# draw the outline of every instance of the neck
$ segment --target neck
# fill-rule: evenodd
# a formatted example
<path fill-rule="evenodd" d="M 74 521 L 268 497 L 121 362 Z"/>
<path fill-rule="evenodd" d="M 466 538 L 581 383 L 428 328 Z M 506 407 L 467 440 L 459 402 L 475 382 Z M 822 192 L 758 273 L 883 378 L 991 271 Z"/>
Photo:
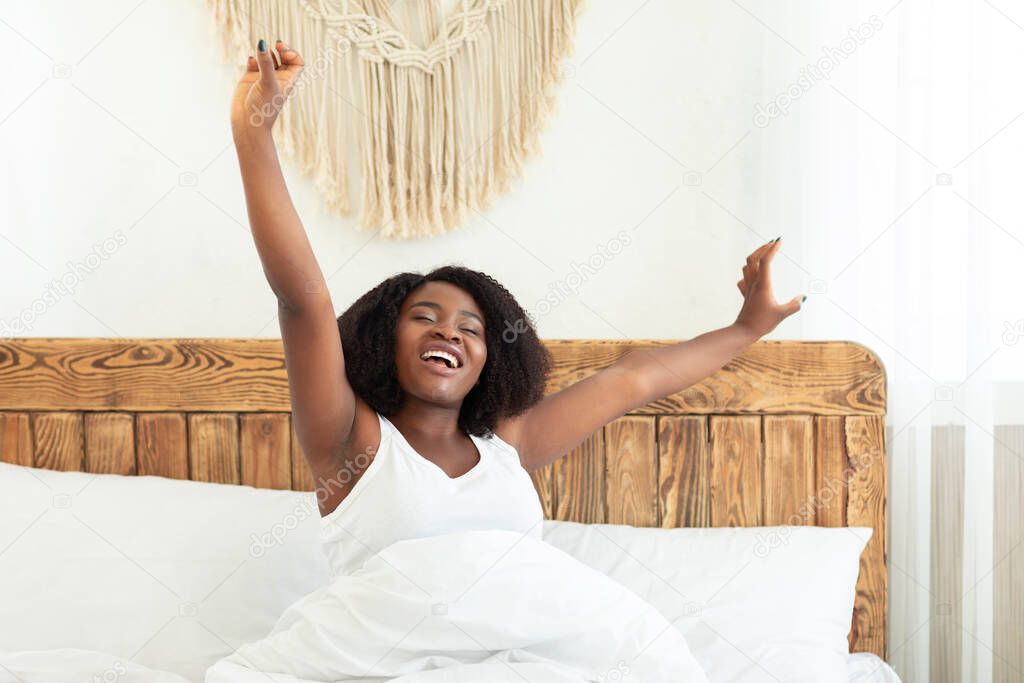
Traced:
<path fill-rule="evenodd" d="M 455 406 L 445 406 L 423 401 L 407 395 L 403 406 L 396 414 L 388 419 L 405 434 L 412 433 L 427 439 L 440 441 L 458 438 L 464 434 L 458 425 L 458 419 L 461 406 L 461 402 Z"/>

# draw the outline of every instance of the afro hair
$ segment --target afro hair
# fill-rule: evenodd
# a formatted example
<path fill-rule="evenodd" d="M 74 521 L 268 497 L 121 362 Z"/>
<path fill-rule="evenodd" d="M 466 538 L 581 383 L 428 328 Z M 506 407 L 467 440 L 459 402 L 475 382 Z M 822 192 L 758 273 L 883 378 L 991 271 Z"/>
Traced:
<path fill-rule="evenodd" d="M 483 313 L 487 358 L 477 383 L 463 400 L 458 421 L 460 428 L 472 435 L 486 437 L 492 434 L 499 419 L 519 415 L 543 398 L 548 374 L 552 363 L 550 352 L 538 337 L 528 316 L 508 290 L 489 275 L 460 266 L 446 265 L 424 274 L 404 272 L 388 278 L 364 294 L 337 318 L 343 349 L 346 375 L 355 394 L 384 416 L 396 414 L 404 402 L 404 392 L 398 381 L 395 357 L 397 323 L 401 307 L 409 293 L 426 282 L 443 281 L 459 287 L 472 296 Z"/>

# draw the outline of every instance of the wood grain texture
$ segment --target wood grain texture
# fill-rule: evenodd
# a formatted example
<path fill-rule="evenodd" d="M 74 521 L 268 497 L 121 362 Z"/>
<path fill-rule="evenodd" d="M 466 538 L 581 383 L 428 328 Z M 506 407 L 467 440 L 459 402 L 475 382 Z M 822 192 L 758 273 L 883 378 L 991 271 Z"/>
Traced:
<path fill-rule="evenodd" d="M 314 478 L 306 460 L 296 433 L 293 420 L 289 420 L 290 444 L 290 458 L 292 489 L 300 491 L 311 491 L 315 490 L 315 485 Z"/>
<path fill-rule="evenodd" d="M 658 459 L 655 417 L 629 415 L 618 419 L 605 426 L 604 431 L 606 462 L 606 523 L 650 527 L 658 525 Z"/>
<path fill-rule="evenodd" d="M 0 416 L 0 462 L 26 466 L 33 466 L 34 454 L 30 417 L 29 413 L 3 412 Z"/>
<path fill-rule="evenodd" d="M 241 484 L 263 488 L 290 490 L 292 481 L 290 450 L 291 445 L 290 428 L 290 416 L 285 413 L 258 413 L 239 415 L 239 424 L 241 469 Z"/>
<path fill-rule="evenodd" d="M 749 526 L 788 522 L 810 495 L 813 512 L 802 521 L 825 526 L 871 526 L 875 533 L 862 557 L 850 637 L 851 649 L 885 655 L 887 543 L 885 509 L 885 371 L 871 350 L 851 342 L 759 341 L 708 378 L 683 391 L 646 405 L 599 429 L 573 451 L 545 468 L 530 473 L 546 518 L 591 523 L 626 523 L 638 526 Z M 133 461 L 136 474 L 312 491 L 314 484 L 291 423 L 288 385 L 280 339 L 39 339 L 31 338 L 0 342 L 0 460 L 38 467 L 130 472 Z M 600 370 L 627 354 L 675 343 L 671 340 L 545 340 L 555 364 L 545 391 L 548 395 Z M 1020 580 L 993 577 L 1002 592 L 1020 595 Z M 999 647 L 1022 651 L 1015 640 Z M 998 528 L 1018 528 L 1009 519 Z M 1016 611 L 999 618 L 1018 618 Z"/>
<path fill-rule="evenodd" d="M 554 519 L 554 474 L 555 464 L 551 463 L 547 465 L 529 472 L 540 501 L 546 519 Z"/>
<path fill-rule="evenodd" d="M 816 507 L 814 487 L 815 471 L 814 429 L 813 416 L 807 415 L 767 416 L 763 417 L 764 441 L 764 523 L 768 525 L 814 525 L 816 518 Z"/>
<path fill-rule="evenodd" d="M 820 416 L 814 418 L 816 427 L 815 448 L 815 470 L 816 525 L 828 527 L 847 527 L 846 518 L 849 470 L 846 451 L 845 418 L 836 416 Z"/>
<path fill-rule="evenodd" d="M 0 411 L 11 405 L 21 410 L 114 410 L 130 412 L 159 411 L 288 412 L 290 407 L 282 344 L 275 339 L 130 339 L 29 338 L 0 341 L 0 369 L 4 390 L 0 394 Z"/>
<path fill-rule="evenodd" d="M 711 463 L 710 492 L 711 504 L 711 526 L 763 526 L 763 449 L 761 431 L 762 418 L 757 416 L 712 416 L 709 423 Z"/>
<path fill-rule="evenodd" d="M 135 422 L 136 446 L 136 460 L 139 474 L 179 479 L 189 479 L 189 443 L 186 416 L 182 413 L 147 413 L 136 415 Z"/>
<path fill-rule="evenodd" d="M 0 410 L 37 410 L 231 412 L 289 412 L 290 401 L 281 340 L 269 339 L 130 339 L 29 338 L 0 341 L 0 372 L 5 390 L 0 393 Z M 634 413 L 745 414 L 803 413 L 821 415 L 884 414 L 885 372 L 872 350 L 848 341 L 761 341 L 753 344 L 714 375 L 678 393 L 638 409 Z M 546 390 L 550 394 L 602 369 L 629 352 L 678 343 L 674 340 L 543 340 L 554 361 Z"/>
<path fill-rule="evenodd" d="M 931 596 L 929 628 L 929 683 L 958 683 L 962 677 L 963 563 L 965 460 L 965 428 L 961 425 L 932 426 L 931 498 L 936 504 L 931 505 L 930 536 L 930 568 L 929 587 Z"/>
<path fill-rule="evenodd" d="M 554 461 L 554 488 L 555 510 L 554 519 L 586 523 L 604 523 L 606 518 L 605 455 L 603 430 L 598 430 L 562 459 Z"/>
<path fill-rule="evenodd" d="M 658 437 L 660 526 L 664 528 L 693 527 L 711 527 L 710 475 L 711 467 L 707 418 L 700 416 L 674 415 L 663 415 L 658 417 Z"/>
<path fill-rule="evenodd" d="M 761 340 L 752 345 L 713 375 L 682 391 L 654 402 L 633 412 L 637 413 L 740 414 L 802 413 L 820 415 L 883 414 L 885 410 L 885 371 L 876 354 L 866 347 L 852 342 L 776 341 Z M 677 343 L 673 340 L 545 340 L 555 363 L 546 389 L 552 393 L 588 376 L 630 352 Z"/>
<path fill-rule="evenodd" d="M 86 413 L 84 417 L 85 439 L 85 470 L 94 473 L 108 473 L 126 475 L 136 475 L 136 454 L 133 416 L 128 413 Z"/>
<path fill-rule="evenodd" d="M 884 419 L 880 416 L 851 416 L 845 420 L 847 452 L 851 471 L 849 482 L 847 516 L 848 526 L 872 527 L 874 531 L 861 556 L 861 568 L 856 590 L 855 611 L 850 640 L 852 652 L 874 652 L 884 659 L 887 648 L 885 625 L 887 609 L 886 603 L 888 555 L 885 516 L 887 494 L 884 434 Z"/>
<path fill-rule="evenodd" d="M 188 414 L 190 474 L 192 480 L 220 483 L 240 484 L 238 416 L 234 414 Z"/>
<path fill-rule="evenodd" d="M 1024 485 L 1024 426 L 997 425 L 995 433 L 994 492 L 994 535 L 993 558 L 996 564 L 993 573 L 993 606 L 994 612 L 993 635 L 993 683 L 1019 683 L 1024 677 L 1024 573 Z"/>
<path fill-rule="evenodd" d="M 67 471 L 82 471 L 84 466 L 83 422 L 81 413 L 52 412 L 52 413 L 34 413 L 31 419 L 35 452 L 33 461 L 34 467 Z"/>

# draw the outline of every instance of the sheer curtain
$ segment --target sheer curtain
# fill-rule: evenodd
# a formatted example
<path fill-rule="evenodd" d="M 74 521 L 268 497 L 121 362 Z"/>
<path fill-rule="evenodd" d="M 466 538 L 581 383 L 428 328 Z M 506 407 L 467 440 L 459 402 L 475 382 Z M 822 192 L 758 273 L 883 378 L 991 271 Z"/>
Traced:
<path fill-rule="evenodd" d="M 782 337 L 857 340 L 878 353 L 887 371 L 889 468 L 889 659 L 905 681 L 1024 681 L 1024 437 L 1024 350 L 1024 316 L 1019 275 L 1024 258 L 1024 196 L 1020 170 L 1024 125 L 1023 66 L 1024 6 L 1005 0 L 893 0 L 887 3 L 802 3 L 783 8 L 767 3 L 738 3 L 763 23 L 761 104 L 754 115 L 759 137 L 748 201 L 784 235 L 779 268 L 788 294 L 806 290 L 809 301 Z M 828 76 L 793 70 L 793 63 L 812 65 L 825 58 L 833 64 Z"/>

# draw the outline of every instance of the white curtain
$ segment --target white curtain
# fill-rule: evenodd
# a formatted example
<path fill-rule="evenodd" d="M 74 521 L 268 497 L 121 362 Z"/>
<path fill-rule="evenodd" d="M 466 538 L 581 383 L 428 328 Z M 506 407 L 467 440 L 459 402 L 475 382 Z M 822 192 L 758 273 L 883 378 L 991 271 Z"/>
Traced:
<path fill-rule="evenodd" d="M 915 0 L 839 3 L 733 2 L 762 25 L 760 104 L 755 113 L 756 151 L 749 185 L 729 200 L 776 224 L 783 237 L 779 299 L 807 291 L 805 308 L 779 338 L 851 339 L 876 350 L 886 367 L 888 384 L 889 501 L 889 658 L 906 683 L 933 681 L 1024 681 L 1024 563 L 1021 447 L 1024 317 L 1020 276 L 1024 259 L 1024 200 L 1020 153 L 1024 139 L 1024 4 L 1007 0 Z M 827 77 L 794 69 L 794 64 L 820 65 L 832 63 Z"/>

